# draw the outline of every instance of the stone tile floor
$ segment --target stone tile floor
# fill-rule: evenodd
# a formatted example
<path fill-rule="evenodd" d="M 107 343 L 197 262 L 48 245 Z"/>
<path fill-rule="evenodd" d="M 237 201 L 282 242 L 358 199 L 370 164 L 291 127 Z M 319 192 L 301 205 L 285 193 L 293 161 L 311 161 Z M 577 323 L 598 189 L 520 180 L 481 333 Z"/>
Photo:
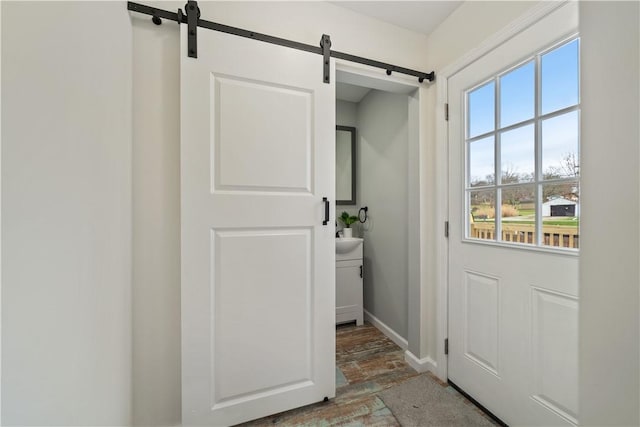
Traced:
<path fill-rule="evenodd" d="M 399 384 L 418 375 L 404 360 L 404 351 L 374 327 L 367 323 L 358 327 L 353 324 L 338 326 L 336 332 L 336 397 L 328 402 L 317 403 L 260 419 L 244 424 L 244 426 L 359 426 L 399 426 L 398 422 L 391 412 L 377 395 L 380 391 Z"/>

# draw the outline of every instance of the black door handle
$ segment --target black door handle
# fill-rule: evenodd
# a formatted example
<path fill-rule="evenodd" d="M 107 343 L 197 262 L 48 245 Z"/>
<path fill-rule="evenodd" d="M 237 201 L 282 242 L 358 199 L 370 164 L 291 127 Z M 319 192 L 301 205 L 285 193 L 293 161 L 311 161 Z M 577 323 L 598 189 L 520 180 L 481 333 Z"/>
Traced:
<path fill-rule="evenodd" d="M 363 267 L 361 264 L 360 269 L 360 278 L 363 278 Z"/>
<path fill-rule="evenodd" d="M 323 221 L 323 225 L 327 225 L 329 221 L 329 202 L 327 198 L 328 197 L 323 197 L 323 201 L 325 205 L 325 218 Z"/>

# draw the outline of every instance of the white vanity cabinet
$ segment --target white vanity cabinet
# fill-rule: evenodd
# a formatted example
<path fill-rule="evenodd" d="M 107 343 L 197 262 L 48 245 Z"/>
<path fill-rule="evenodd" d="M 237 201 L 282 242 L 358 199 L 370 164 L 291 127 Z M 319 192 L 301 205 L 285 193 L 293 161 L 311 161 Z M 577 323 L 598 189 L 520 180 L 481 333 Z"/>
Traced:
<path fill-rule="evenodd" d="M 340 323 L 349 322 L 355 320 L 358 326 L 363 324 L 363 250 L 362 239 L 358 239 L 360 242 L 353 248 L 341 253 L 338 244 L 336 254 L 336 324 Z"/>

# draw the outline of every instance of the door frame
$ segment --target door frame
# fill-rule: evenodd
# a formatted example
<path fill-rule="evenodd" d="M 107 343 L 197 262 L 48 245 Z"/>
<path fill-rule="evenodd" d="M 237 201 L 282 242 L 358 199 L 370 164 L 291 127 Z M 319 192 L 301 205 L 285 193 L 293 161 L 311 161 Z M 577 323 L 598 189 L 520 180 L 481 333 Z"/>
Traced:
<path fill-rule="evenodd" d="M 436 171 L 436 230 L 443 230 L 445 222 L 449 219 L 448 209 L 449 197 L 448 168 L 448 122 L 445 117 L 445 105 L 448 105 L 448 82 L 449 78 L 510 39 L 517 34 L 523 31 L 565 4 L 563 0 L 562 2 L 540 2 L 531 8 L 504 28 L 493 35 L 454 62 L 445 67 L 439 72 L 436 81 L 436 95 L 437 101 L 435 114 L 436 132 Z M 434 372 L 440 380 L 447 382 L 448 378 L 447 356 L 445 352 L 445 340 L 448 336 L 448 300 L 449 280 L 448 276 L 449 258 L 448 254 L 449 248 L 448 239 L 443 232 L 437 233 L 436 242 L 436 293 L 437 297 L 436 306 L 436 366 Z"/>
<path fill-rule="evenodd" d="M 381 322 L 376 322 L 376 327 L 405 351 L 405 360 L 418 372 L 435 371 L 435 361 L 427 355 L 428 324 L 427 320 L 429 299 L 427 295 L 428 279 L 423 261 L 424 249 L 423 243 L 427 237 L 426 232 L 429 219 L 424 214 L 424 188 L 423 184 L 426 172 L 426 168 L 421 159 L 426 145 L 426 127 L 420 125 L 426 109 L 423 104 L 427 97 L 427 91 L 433 89 L 428 85 L 419 82 L 415 78 L 397 74 L 381 75 L 379 71 L 366 66 L 337 59 L 335 63 L 336 71 L 336 81 L 361 85 L 383 91 L 406 95 L 408 100 L 408 205 L 407 224 L 411 225 L 411 231 L 408 235 L 408 257 L 407 261 L 408 275 L 408 299 L 407 340 Z M 365 318 L 369 317 L 365 311 Z"/>

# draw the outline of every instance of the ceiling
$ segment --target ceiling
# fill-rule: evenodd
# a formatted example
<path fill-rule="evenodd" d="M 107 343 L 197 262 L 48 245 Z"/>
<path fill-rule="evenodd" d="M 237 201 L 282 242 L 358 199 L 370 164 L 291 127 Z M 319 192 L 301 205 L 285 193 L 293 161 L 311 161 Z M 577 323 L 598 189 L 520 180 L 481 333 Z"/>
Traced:
<path fill-rule="evenodd" d="M 415 85 L 407 84 L 387 79 L 381 79 L 359 74 L 345 70 L 336 70 L 335 82 L 336 86 L 336 99 L 358 104 L 372 89 L 399 94 L 409 94 L 415 91 Z"/>
<path fill-rule="evenodd" d="M 340 82 L 336 82 L 336 99 L 355 103 L 359 103 L 364 97 L 371 89 L 367 87 L 353 85 L 345 83 Z"/>
<path fill-rule="evenodd" d="M 331 3 L 337 6 L 346 8 L 356 12 L 409 30 L 428 35 L 454 11 L 459 6 L 464 2 L 461 1 L 332 1 Z"/>
<path fill-rule="evenodd" d="M 441 23 L 459 6 L 464 2 L 460 1 L 331 1 L 330 3 L 402 28 L 428 35 Z M 364 86 L 337 81 L 336 86 L 336 97 L 340 100 L 359 103 L 372 88 Z"/>

